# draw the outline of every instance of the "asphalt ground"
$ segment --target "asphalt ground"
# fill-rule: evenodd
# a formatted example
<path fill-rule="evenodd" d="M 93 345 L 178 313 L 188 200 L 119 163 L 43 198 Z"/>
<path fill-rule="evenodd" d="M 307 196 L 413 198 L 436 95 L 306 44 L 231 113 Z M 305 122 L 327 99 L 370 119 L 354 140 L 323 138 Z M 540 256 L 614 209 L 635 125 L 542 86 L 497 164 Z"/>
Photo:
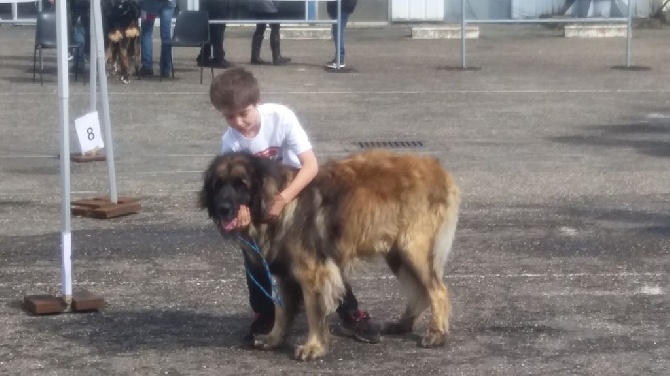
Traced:
<path fill-rule="evenodd" d="M 225 43 L 228 59 L 252 70 L 260 81 L 265 102 L 280 102 L 294 109 L 309 134 L 321 162 L 360 150 L 359 141 L 422 141 L 423 147 L 399 150 L 434 155 L 454 174 L 463 194 L 459 228 L 444 278 L 451 289 L 453 311 L 449 341 L 444 348 L 422 349 L 415 343 L 426 327 L 425 318 L 412 336 L 384 337 L 376 346 L 334 336 L 325 358 L 305 363 L 292 360 L 293 347 L 306 338 L 306 322 L 301 314 L 286 346 L 273 353 L 242 349 L 239 345 L 251 319 L 241 255 L 234 242 L 222 239 L 195 203 L 202 172 L 218 148 L 224 124 L 208 102 L 209 72 L 200 86 L 194 48 L 175 50 L 176 79 L 149 78 L 124 85 L 110 78 L 109 92 L 118 193 L 140 199 L 144 209 L 138 214 L 107 220 L 72 218 L 73 286 L 104 296 L 107 305 L 98 313 L 32 316 L 21 309 L 20 302 L 26 294 L 60 294 L 60 200 L 58 103 L 53 51 L 49 51 L 44 87 L 32 82 L 32 27 L 0 27 L 0 339 L 0 375 L 402 375 L 419 374 L 488 375 L 667 375 L 670 368 L 668 339 L 670 247 L 670 108 L 669 29 L 635 31 L 632 47 L 632 64 L 650 67 L 649 71 L 623 71 L 610 68 L 625 63 L 625 39 L 564 39 L 556 29 L 544 27 L 485 27 L 479 39 L 467 41 L 468 65 L 482 68 L 474 72 L 443 69 L 460 65 L 460 40 L 411 40 L 406 25 L 348 31 L 346 73 L 327 73 L 321 65 L 333 57 L 330 41 L 282 41 L 283 54 L 294 59 L 290 66 L 248 66 L 251 28 L 231 28 Z M 395 280 L 380 260 L 371 262 L 352 281 L 361 305 L 379 323 L 394 319 L 404 308 Z M 106 163 L 72 164 L 72 200 L 91 198 L 109 191 Z M 83 116 L 89 107 L 89 85 L 70 82 L 70 118 Z M 262 57 L 270 58 L 266 40 Z M 72 149 L 78 148 L 71 129 Z"/>

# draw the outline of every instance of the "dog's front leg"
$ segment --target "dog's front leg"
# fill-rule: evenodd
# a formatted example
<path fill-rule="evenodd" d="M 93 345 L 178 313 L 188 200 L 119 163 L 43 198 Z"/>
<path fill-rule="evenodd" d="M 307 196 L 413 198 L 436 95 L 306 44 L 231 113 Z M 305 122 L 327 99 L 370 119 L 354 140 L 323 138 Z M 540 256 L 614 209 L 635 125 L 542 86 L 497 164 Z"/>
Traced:
<path fill-rule="evenodd" d="M 326 353 L 327 347 L 327 341 L 329 332 L 327 324 L 327 313 L 321 294 L 315 291 L 311 288 L 306 288 L 303 284 L 303 293 L 309 330 L 307 340 L 305 344 L 297 347 L 295 354 L 296 359 L 301 360 L 306 360 L 315 359 L 321 357 Z"/>
<path fill-rule="evenodd" d="M 287 332 L 291 327 L 301 299 L 300 292 L 300 286 L 289 279 L 276 277 L 280 297 L 284 307 L 275 304 L 275 319 L 272 331 L 266 335 L 256 335 L 254 339 L 254 346 L 259 349 L 266 350 L 276 349 L 283 341 Z"/>

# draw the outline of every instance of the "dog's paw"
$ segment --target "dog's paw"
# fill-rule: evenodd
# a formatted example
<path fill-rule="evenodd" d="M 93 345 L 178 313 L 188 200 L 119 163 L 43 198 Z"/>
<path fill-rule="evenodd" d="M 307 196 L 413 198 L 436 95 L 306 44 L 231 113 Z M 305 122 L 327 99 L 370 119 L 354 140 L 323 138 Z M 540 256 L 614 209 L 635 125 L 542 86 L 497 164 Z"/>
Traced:
<path fill-rule="evenodd" d="M 258 334 L 254 336 L 254 347 L 258 349 L 265 350 L 271 350 L 277 348 L 281 343 L 281 338 L 276 338 L 275 336 Z"/>
<path fill-rule="evenodd" d="M 409 333 L 412 331 L 412 326 L 407 324 L 403 322 L 387 322 L 383 327 L 381 332 L 384 334 L 393 335 L 399 335 Z"/>
<path fill-rule="evenodd" d="M 326 350 L 324 346 L 319 344 L 307 344 L 302 346 L 298 346 L 295 353 L 295 359 L 304 361 L 314 359 L 321 357 L 326 354 Z"/>
<path fill-rule="evenodd" d="M 128 77 L 126 76 L 122 76 L 121 75 L 120 80 L 123 84 L 129 84 L 129 82 L 130 82 Z"/>
<path fill-rule="evenodd" d="M 447 333 L 445 332 L 430 331 L 421 339 L 420 346 L 425 348 L 443 346 L 446 342 L 447 337 Z"/>

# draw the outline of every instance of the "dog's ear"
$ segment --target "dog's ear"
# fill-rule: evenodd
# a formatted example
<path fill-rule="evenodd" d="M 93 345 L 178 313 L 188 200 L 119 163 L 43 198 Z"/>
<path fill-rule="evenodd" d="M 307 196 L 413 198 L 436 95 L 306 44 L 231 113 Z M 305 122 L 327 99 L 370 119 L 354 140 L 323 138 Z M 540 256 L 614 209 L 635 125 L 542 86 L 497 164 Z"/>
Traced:
<path fill-rule="evenodd" d="M 216 167 L 218 164 L 219 157 L 215 157 L 210 164 L 203 174 L 203 185 L 199 193 L 198 202 L 200 209 L 206 209 L 210 210 L 210 200 L 213 195 L 213 190 L 216 178 Z"/>

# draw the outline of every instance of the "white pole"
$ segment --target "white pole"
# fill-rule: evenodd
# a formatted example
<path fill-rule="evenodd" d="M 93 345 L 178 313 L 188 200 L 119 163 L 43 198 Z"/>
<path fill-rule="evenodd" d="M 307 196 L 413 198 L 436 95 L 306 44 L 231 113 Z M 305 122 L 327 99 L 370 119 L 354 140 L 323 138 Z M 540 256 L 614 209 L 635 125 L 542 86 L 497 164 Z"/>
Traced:
<path fill-rule="evenodd" d="M 71 241 L 70 192 L 70 158 L 69 135 L 69 115 L 68 111 L 69 99 L 68 54 L 68 46 L 69 38 L 67 20 L 67 0 L 56 1 L 57 27 L 57 56 L 59 111 L 59 122 L 61 133 L 60 158 L 61 196 L 61 236 L 62 264 L 61 274 L 62 288 L 62 294 L 68 307 L 71 303 L 72 295 L 71 264 Z"/>
<path fill-rule="evenodd" d="M 461 4 L 462 8 L 461 31 L 461 61 L 462 65 L 461 68 L 465 69 L 466 67 L 466 44 L 465 40 L 466 24 L 466 15 L 465 8 L 466 4 L 465 0 L 462 0 Z"/>
<path fill-rule="evenodd" d="M 627 27 L 626 50 L 626 67 L 630 69 L 631 63 L 631 46 L 632 24 L 632 16 L 633 8 L 632 4 L 633 0 L 628 0 L 628 14 Z"/>
<path fill-rule="evenodd" d="M 106 158 L 108 169 L 108 173 L 110 188 L 110 198 L 111 202 L 116 204 L 118 200 L 115 172 L 113 147 L 109 106 L 108 90 L 107 85 L 107 78 L 105 72 L 105 64 L 103 51 L 104 47 L 101 9 L 100 0 L 92 0 L 92 15 L 95 23 L 96 37 L 95 47 L 97 51 L 96 57 L 98 66 L 99 78 L 102 105 L 104 136 L 105 140 Z"/>
<path fill-rule="evenodd" d="M 93 7 L 92 4 L 89 8 L 89 43 L 90 47 L 89 60 L 89 67 L 90 74 L 89 78 L 90 100 L 90 112 L 96 111 L 97 107 L 97 54 L 98 50 L 97 37 L 98 31 L 96 30 L 96 26 L 92 16 L 93 14 Z"/>

